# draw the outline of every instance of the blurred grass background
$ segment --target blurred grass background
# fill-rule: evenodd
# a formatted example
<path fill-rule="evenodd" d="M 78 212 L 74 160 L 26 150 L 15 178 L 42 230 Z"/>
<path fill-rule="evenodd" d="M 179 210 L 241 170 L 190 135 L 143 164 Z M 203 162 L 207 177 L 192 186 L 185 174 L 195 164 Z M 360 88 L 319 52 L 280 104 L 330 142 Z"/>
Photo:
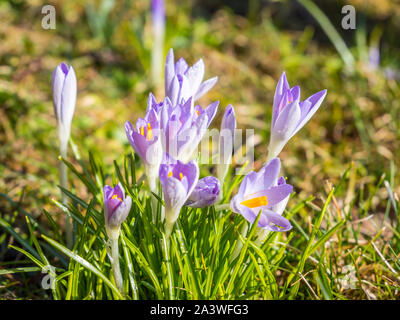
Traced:
<path fill-rule="evenodd" d="M 165 52 L 172 47 L 176 57 L 182 56 L 191 64 L 203 57 L 206 67 L 206 78 L 219 76 L 218 84 L 199 102 L 203 107 L 215 100 L 221 101 L 219 114 L 212 124 L 218 128 L 223 108 L 230 103 L 236 108 L 238 128 L 254 128 L 256 133 L 256 170 L 265 162 L 274 89 L 281 73 L 285 70 L 291 85 L 300 84 L 303 100 L 314 92 L 327 88 L 328 94 L 320 109 L 307 125 L 291 140 L 280 155 L 286 176 L 297 192 L 289 207 L 312 195 L 316 197 L 315 205 L 322 205 L 327 193 L 325 179 L 335 185 L 348 168 L 348 183 L 341 196 L 336 199 L 338 208 L 344 208 L 352 203 L 351 215 L 355 221 L 374 215 L 362 222 L 357 244 L 376 235 L 381 229 L 384 217 L 397 223 L 396 210 L 388 206 L 389 190 L 393 190 L 395 201 L 400 191 L 397 168 L 399 164 L 400 72 L 400 42 L 400 3 L 393 1 L 348 0 L 344 1 L 314 1 L 344 40 L 354 60 L 354 68 L 350 70 L 319 22 L 304 5 L 311 1 L 190 1 L 176 0 L 166 2 L 167 14 Z M 118 162 L 131 150 L 123 129 L 125 120 L 134 121 L 145 112 L 148 92 L 154 92 L 159 101 L 165 92 L 152 87 L 150 79 L 151 25 L 150 0 L 52 1 L 57 13 L 56 30 L 44 30 L 41 26 L 43 2 L 38 0 L 0 1 L 0 213 L 3 219 L 18 227 L 18 211 L 22 209 L 40 218 L 43 208 L 55 215 L 60 214 L 50 199 L 59 197 L 58 182 L 58 141 L 51 94 L 51 74 L 56 65 L 65 60 L 74 67 L 78 81 L 77 105 L 72 125 L 72 137 L 83 159 L 87 159 L 87 151 L 91 150 L 110 169 L 115 158 Z M 357 30 L 342 30 L 341 25 L 341 7 L 349 3 L 357 9 Z M 16 252 L 7 248 L 12 238 L 0 233 L 0 261 L 13 261 L 21 258 Z M 4 297 L 17 298 L 19 294 L 11 288 L 20 281 L 9 277 L 0 284 L 0 292 Z M 394 237 L 395 230 L 387 228 L 382 231 L 382 245 L 388 239 L 399 244 L 399 237 Z M 84 187 L 70 179 L 77 194 L 84 198 Z M 390 256 L 399 264 L 397 252 Z M 388 180 L 390 187 L 385 187 L 382 180 Z M 379 62 L 374 58 L 379 51 Z M 304 215 L 304 223 L 310 220 Z"/>

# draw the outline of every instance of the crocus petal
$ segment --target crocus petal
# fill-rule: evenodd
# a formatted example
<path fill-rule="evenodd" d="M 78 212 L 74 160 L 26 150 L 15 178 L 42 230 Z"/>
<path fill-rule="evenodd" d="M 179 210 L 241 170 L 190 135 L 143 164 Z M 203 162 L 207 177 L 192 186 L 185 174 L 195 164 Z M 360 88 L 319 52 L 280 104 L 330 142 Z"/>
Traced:
<path fill-rule="evenodd" d="M 219 139 L 219 145 L 218 149 L 219 155 L 219 163 L 217 167 L 217 176 L 221 184 L 223 185 L 230 165 L 232 161 L 232 155 L 234 148 L 235 137 L 236 121 L 234 109 L 232 105 L 228 105 L 224 113 L 221 124 Z M 223 195 L 221 192 L 221 199 Z"/>
<path fill-rule="evenodd" d="M 226 129 L 227 129 L 233 132 L 236 128 L 236 121 L 234 109 L 232 105 L 230 103 L 226 108 L 222 119 L 221 126 L 221 130 Z"/>
<path fill-rule="evenodd" d="M 208 91 L 212 89 L 213 86 L 217 83 L 218 79 L 218 77 L 214 77 L 205 81 L 201 84 L 194 97 L 194 100 L 197 100 L 207 93 Z"/>
<path fill-rule="evenodd" d="M 255 184 L 259 184 L 260 188 L 260 189 L 264 189 L 264 190 L 269 188 L 274 185 L 274 181 L 276 181 L 280 171 L 281 164 L 279 158 L 275 158 L 271 160 L 259 171 L 259 178 Z"/>
<path fill-rule="evenodd" d="M 298 132 L 311 118 L 316 112 L 319 108 L 323 101 L 327 93 L 326 89 L 316 93 L 305 100 L 305 102 L 309 102 L 311 103 L 311 107 L 310 107 L 308 112 L 301 120 L 298 124 L 292 135 L 292 136 Z"/>
<path fill-rule="evenodd" d="M 243 197 L 242 201 L 244 201 L 255 198 L 263 197 L 265 196 L 268 203 L 265 207 L 270 208 L 277 204 L 281 201 L 283 200 L 292 192 L 293 188 L 291 185 L 285 184 L 283 185 L 276 186 L 265 190 L 261 190 L 250 194 L 245 194 L 247 195 Z"/>
<path fill-rule="evenodd" d="M 165 20 L 165 8 L 164 1 L 162 0 L 152 0 L 152 8 L 153 24 L 156 25 L 164 24 Z"/>
<path fill-rule="evenodd" d="M 133 130 L 133 126 L 132 128 L 127 122 L 125 125 L 125 129 L 127 136 L 128 140 L 135 151 L 143 161 L 146 161 L 146 153 L 148 146 L 148 142 L 145 137 Z"/>
<path fill-rule="evenodd" d="M 70 129 L 76 102 L 77 84 L 75 73 L 73 68 L 62 62 L 60 65 L 56 67 L 53 73 L 52 78 L 53 102 L 54 109 L 57 120 L 59 136 L 62 152 L 66 152 L 66 149 L 70 134 Z"/>
<path fill-rule="evenodd" d="M 242 195 L 249 195 L 257 193 L 263 190 L 266 190 L 273 186 L 279 174 L 280 168 L 280 162 L 279 158 L 274 158 L 265 165 L 257 172 L 253 171 L 247 174 L 243 181 L 248 179 L 248 183 L 246 183 L 244 188 L 242 191 Z"/>
<path fill-rule="evenodd" d="M 179 58 L 175 65 L 175 74 L 178 75 L 183 75 L 188 69 L 188 65 L 184 58 Z"/>
<path fill-rule="evenodd" d="M 288 83 L 285 72 L 282 72 L 281 76 L 276 87 L 274 95 L 273 105 L 272 120 L 272 124 L 274 124 L 278 115 L 279 111 L 278 108 L 282 97 L 285 92 L 290 89 L 289 83 Z"/>
<path fill-rule="evenodd" d="M 57 66 L 54 70 L 53 72 L 52 79 L 53 101 L 54 111 L 58 122 L 61 118 L 61 99 L 62 91 L 65 79 L 65 73 L 62 71 L 61 66 Z"/>
<path fill-rule="evenodd" d="M 262 211 L 262 215 L 263 219 L 262 224 L 264 226 L 257 225 L 264 229 L 269 229 L 267 230 L 275 231 L 284 232 L 289 230 L 292 229 L 292 226 L 288 220 L 280 215 L 270 210 L 265 209 Z"/>
<path fill-rule="evenodd" d="M 118 207 L 113 214 L 109 217 L 108 224 L 111 227 L 119 227 L 122 223 L 127 217 L 129 213 L 131 208 L 132 200 L 130 196 L 127 196 L 124 200 Z"/>
<path fill-rule="evenodd" d="M 168 96 L 169 90 L 170 85 L 175 75 L 174 57 L 174 53 L 172 48 L 171 48 L 168 53 L 166 58 L 165 69 L 165 95 Z"/>
<path fill-rule="evenodd" d="M 202 208 L 213 205 L 218 199 L 220 188 L 220 184 L 217 178 L 212 176 L 208 176 L 199 180 L 193 191 L 190 195 L 185 205 L 188 206 L 198 208 Z"/>
<path fill-rule="evenodd" d="M 114 189 L 110 186 L 109 185 L 105 185 L 103 189 L 103 196 L 104 194 L 103 200 L 106 199 L 108 199 L 110 196 L 113 190 Z"/>
<path fill-rule="evenodd" d="M 175 164 L 161 164 L 159 172 L 160 180 L 163 189 L 165 208 L 166 219 L 169 226 L 172 226 L 176 220 L 182 207 L 195 187 L 197 183 L 199 175 L 199 171 L 197 163 L 193 161 L 187 164 L 185 164 L 177 160 Z"/>
<path fill-rule="evenodd" d="M 300 118 L 301 113 L 298 101 L 295 101 L 284 107 L 284 109 L 280 112 L 272 129 L 272 134 L 278 136 L 283 140 L 289 139 L 292 133 L 296 127 Z"/>
<path fill-rule="evenodd" d="M 282 215 L 286 207 L 290 197 L 290 195 L 289 194 L 286 198 L 279 202 L 271 208 L 272 211 L 280 215 Z"/>
<path fill-rule="evenodd" d="M 208 117 L 206 113 L 202 113 L 196 120 L 193 124 L 192 127 L 180 133 L 177 143 L 177 147 L 178 159 L 186 163 L 192 156 L 194 152 L 197 148 L 206 131 L 208 122 Z"/>
<path fill-rule="evenodd" d="M 61 116 L 62 120 L 66 126 L 70 127 L 72 120 L 75 108 L 77 89 L 77 82 L 74 70 L 71 65 L 65 79 L 62 93 L 61 98 L 61 105 L 62 107 L 61 112 Z"/>
<path fill-rule="evenodd" d="M 220 165 L 226 165 L 231 163 L 232 153 L 234 145 L 236 124 L 236 120 L 234 110 L 232 105 L 228 105 L 224 113 L 221 124 L 219 140 L 219 145 Z M 224 175 L 221 171 L 221 173 L 225 179 L 226 172 Z M 228 168 L 224 167 L 224 171 Z"/>
<path fill-rule="evenodd" d="M 180 90 L 180 82 L 177 76 L 174 76 L 170 83 L 168 90 L 167 90 L 166 94 L 170 99 L 173 106 L 177 106 L 175 105 L 179 102 L 178 101 Z"/>
<path fill-rule="evenodd" d="M 219 101 L 216 101 L 212 103 L 205 109 L 205 113 L 206 113 L 208 118 L 208 122 L 207 127 L 209 126 L 211 122 L 214 118 L 217 112 L 219 104 Z"/>
<path fill-rule="evenodd" d="M 180 84 L 180 89 L 178 97 L 177 103 L 183 103 L 187 101 L 192 97 L 192 90 L 191 85 L 188 79 L 185 75 L 179 75 L 176 77 L 178 77 Z"/>
<path fill-rule="evenodd" d="M 148 99 L 147 107 L 146 111 L 146 115 L 148 115 L 150 111 L 155 109 L 157 105 L 157 102 L 153 94 L 151 93 L 150 92 Z M 146 116 L 145 119 L 147 118 Z"/>
<path fill-rule="evenodd" d="M 192 95 L 194 95 L 197 91 L 200 86 L 204 76 L 205 68 L 204 63 L 202 59 L 198 61 L 186 71 L 186 74 L 185 74 L 189 81 L 192 88 Z"/>
<path fill-rule="evenodd" d="M 123 188 L 121 183 L 119 182 L 114 188 L 113 196 L 114 194 L 117 195 L 119 198 L 124 199 L 125 197 L 125 192 Z"/>

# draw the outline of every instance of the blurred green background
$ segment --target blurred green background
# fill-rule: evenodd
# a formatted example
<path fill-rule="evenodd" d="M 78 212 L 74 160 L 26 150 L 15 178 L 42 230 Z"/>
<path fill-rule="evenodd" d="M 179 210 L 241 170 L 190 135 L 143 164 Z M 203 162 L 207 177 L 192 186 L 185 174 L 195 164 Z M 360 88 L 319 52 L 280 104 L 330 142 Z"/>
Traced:
<path fill-rule="evenodd" d="M 354 220 L 370 214 L 392 217 L 393 210 L 387 210 L 388 190 L 381 182 L 384 174 L 395 195 L 400 192 L 397 168 L 399 164 L 400 69 L 400 2 L 356 0 L 336 1 L 182 1 L 166 2 L 166 31 L 164 57 L 170 47 L 174 48 L 176 58 L 182 56 L 191 64 L 203 57 L 206 67 L 205 78 L 219 76 L 218 84 L 198 102 L 202 107 L 215 100 L 221 100 L 219 113 L 212 126 L 218 127 L 224 109 L 229 102 L 236 108 L 238 128 L 254 128 L 256 135 L 256 170 L 265 162 L 274 89 L 281 73 L 285 70 L 291 85 L 300 84 L 303 99 L 325 87 L 329 92 L 320 109 L 305 127 L 289 142 L 281 154 L 285 174 L 297 193 L 297 201 L 313 195 L 320 200 L 326 195 L 325 179 L 336 184 L 344 172 L 350 167 L 350 182 L 342 197 L 337 199 L 337 206 L 343 207 L 355 198 L 359 199 L 353 209 Z M 58 188 L 58 140 L 51 94 L 51 74 L 56 65 L 64 61 L 74 67 L 78 81 L 78 96 L 72 127 L 72 137 L 84 162 L 88 159 L 87 151 L 91 150 L 110 169 L 114 159 L 120 162 L 124 154 L 131 151 L 122 126 L 126 120 L 134 121 L 145 112 L 149 92 L 154 92 L 158 100 L 163 99 L 163 89 L 153 88 L 150 76 L 150 66 L 152 41 L 150 1 L 75 0 L 43 2 L 39 0 L 0 1 L 0 212 L 3 218 L 18 226 L 17 212 L 21 208 L 39 218 L 43 208 L 54 214 L 60 214 L 50 199 L 61 197 Z M 42 17 L 41 9 L 46 3 L 56 7 L 56 30 L 44 30 L 41 25 Z M 349 3 L 356 8 L 357 26 L 355 30 L 343 30 L 341 8 Z M 14 252 L 7 250 L 6 234 L 0 234 L 0 261 L 17 259 Z M 72 186 L 83 199 L 85 191 L 83 186 L 71 179 Z M 374 234 L 375 228 L 366 225 L 364 235 Z"/>

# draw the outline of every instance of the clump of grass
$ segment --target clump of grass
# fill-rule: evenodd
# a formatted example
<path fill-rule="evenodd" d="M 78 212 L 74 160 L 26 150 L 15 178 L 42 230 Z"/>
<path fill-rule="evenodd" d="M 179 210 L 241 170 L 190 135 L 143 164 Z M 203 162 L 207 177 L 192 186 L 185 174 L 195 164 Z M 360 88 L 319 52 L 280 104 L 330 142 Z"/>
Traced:
<path fill-rule="evenodd" d="M 185 208 L 182 212 L 172 235 L 169 251 L 165 244 L 165 237 L 160 231 L 160 222 L 152 223 L 153 209 L 161 214 L 162 201 L 159 194 L 157 208 L 152 207 L 153 203 L 143 184 L 138 182 L 135 160 L 132 154 L 125 155 L 121 164 L 114 162 L 113 174 L 108 174 L 101 164 L 90 154 L 87 163 L 81 161 L 80 168 L 67 161 L 63 160 L 90 196 L 83 199 L 73 191 L 61 189 L 70 200 L 67 207 L 54 199 L 55 205 L 73 219 L 75 239 L 73 248 L 68 250 L 62 231 L 53 221 L 50 214 L 44 213 L 53 229 L 42 229 L 34 218 L 26 214 L 29 239 L 22 239 L 6 220 L 1 219 L 2 227 L 15 238 L 19 245 L 9 245 L 33 262 L 26 266 L 26 261 L 1 270 L 2 274 L 17 274 L 21 272 L 39 273 L 45 270 L 52 280 L 51 297 L 55 299 L 331 299 L 364 298 L 396 299 L 399 295 L 399 278 L 400 266 L 396 254 L 399 248 L 399 232 L 388 220 L 376 228 L 376 232 L 366 237 L 361 225 L 371 218 L 355 219 L 352 215 L 353 208 L 359 201 L 366 207 L 374 198 L 376 193 L 362 194 L 351 188 L 355 167 L 348 169 L 335 187 L 327 184 L 327 196 L 323 198 L 322 207 L 316 204 L 314 196 L 301 201 L 291 200 L 295 205 L 285 213 L 295 227 L 290 233 L 270 233 L 265 243 L 259 246 L 254 242 L 255 222 L 243 236 L 240 232 L 244 219 L 228 210 L 216 210 L 215 206 L 202 209 Z M 122 225 L 119 243 L 121 269 L 124 281 L 122 294 L 116 287 L 112 274 L 101 203 L 101 187 L 109 179 L 120 182 L 133 200 L 130 214 Z M 239 240 L 244 245 L 239 255 L 233 260 L 235 245 Z M 384 243 L 383 238 L 388 231 L 393 232 L 393 241 Z M 351 202 L 342 202 L 343 198 L 353 193 Z M 395 202 L 388 200 L 388 209 Z M 237 178 L 231 191 L 239 184 Z"/>

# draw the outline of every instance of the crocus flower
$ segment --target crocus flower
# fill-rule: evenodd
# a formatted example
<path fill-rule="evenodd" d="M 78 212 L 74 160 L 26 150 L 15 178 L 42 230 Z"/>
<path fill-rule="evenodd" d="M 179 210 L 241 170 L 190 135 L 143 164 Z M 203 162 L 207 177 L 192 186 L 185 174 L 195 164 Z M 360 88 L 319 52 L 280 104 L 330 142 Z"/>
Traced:
<path fill-rule="evenodd" d="M 77 82 L 74 70 L 72 66 L 69 66 L 63 62 L 55 68 L 52 78 L 53 103 L 55 115 L 57 119 L 58 132 L 59 136 L 61 153 L 64 158 L 66 155 L 67 147 L 70 134 L 70 129 L 75 107 L 77 91 Z"/>
<path fill-rule="evenodd" d="M 165 231 L 167 238 L 168 238 L 183 206 L 186 202 L 197 184 L 199 176 L 199 169 L 197 163 L 194 161 L 190 161 L 189 163 L 185 164 L 178 160 L 173 159 L 172 157 L 168 156 L 168 161 L 160 165 L 159 177 L 162 187 L 165 206 Z"/>
<path fill-rule="evenodd" d="M 127 137 L 132 147 L 142 160 L 144 164 L 147 178 L 151 191 L 156 192 L 156 183 L 160 164 L 162 160 L 163 154 L 162 146 L 160 136 L 160 129 L 158 116 L 154 110 L 150 110 L 145 119 L 139 118 L 136 123 L 136 129 L 129 120 L 125 124 L 125 129 Z"/>
<path fill-rule="evenodd" d="M 52 79 L 53 103 L 54 110 L 57 121 L 58 133 L 60 144 L 60 152 L 62 157 L 66 158 L 68 143 L 70 136 L 71 124 L 75 108 L 77 89 L 77 82 L 74 70 L 72 67 L 63 62 L 54 69 Z M 66 216 L 65 220 L 65 224 L 67 243 L 68 248 L 72 248 L 73 238 L 73 233 L 72 222 L 70 218 Z M 63 188 L 67 188 L 67 166 L 62 162 L 60 162 L 60 184 Z M 68 204 L 68 199 L 63 192 L 61 194 L 63 204 Z"/>
<path fill-rule="evenodd" d="M 300 101 L 300 89 L 298 85 L 290 89 L 285 73 L 283 72 L 277 85 L 274 97 L 271 126 L 271 133 L 268 154 L 268 160 L 277 157 L 285 145 L 310 119 L 319 108 L 326 95 L 327 90 L 320 91 L 309 97 L 305 101 Z"/>
<path fill-rule="evenodd" d="M 221 124 L 219 140 L 219 163 L 217 167 L 217 176 L 222 186 L 225 180 L 225 178 L 232 160 L 232 153 L 234 145 L 235 134 L 236 124 L 236 120 L 233 105 L 228 105 L 224 113 Z M 222 198 L 222 191 L 220 194 L 220 198 Z"/>
<path fill-rule="evenodd" d="M 151 65 L 153 82 L 157 85 L 162 81 L 162 69 L 163 51 L 164 45 L 165 23 L 165 5 L 163 0 L 153 0 L 151 5 L 152 9 L 153 40 L 152 57 L 152 61 Z"/>
<path fill-rule="evenodd" d="M 286 231 L 291 229 L 292 227 L 289 221 L 281 216 L 282 212 L 278 213 L 273 210 L 280 209 L 279 205 L 282 201 L 286 201 L 293 189 L 291 185 L 286 184 L 283 178 L 278 180 L 278 176 L 280 169 L 280 162 L 279 158 L 274 158 L 269 162 L 258 172 L 251 172 L 245 176 L 239 188 L 238 194 L 233 197 L 231 201 L 231 207 L 232 211 L 241 214 L 248 222 L 253 223 L 261 210 L 261 214 L 257 227 L 273 231 Z"/>
<path fill-rule="evenodd" d="M 121 293 L 123 292 L 123 280 L 120 268 L 119 262 L 118 241 L 121 223 L 127 218 L 131 208 L 132 200 L 130 196 L 125 196 L 124 190 L 119 182 L 113 189 L 111 186 L 105 185 L 103 189 L 103 201 L 106 231 L 109 238 L 109 242 L 111 249 L 110 253 L 111 257 L 112 270 L 116 284 Z"/>
<path fill-rule="evenodd" d="M 193 97 L 190 97 L 185 103 L 181 103 L 173 107 L 173 106 L 168 97 L 167 96 L 161 108 L 155 105 L 149 110 L 155 110 L 159 108 L 161 133 L 163 134 L 162 139 L 163 150 L 175 158 L 183 162 L 188 162 L 197 148 L 209 125 L 216 114 L 219 101 L 213 103 L 203 110 L 200 106 L 193 107 L 191 102 Z"/>
<path fill-rule="evenodd" d="M 131 208 L 132 201 L 130 196 L 125 196 L 124 190 L 119 182 L 113 189 L 110 185 L 105 185 L 103 189 L 103 200 L 105 220 L 106 229 L 109 237 L 114 239 L 119 237 L 119 230 L 122 223 L 128 215 Z"/>
<path fill-rule="evenodd" d="M 220 184 L 217 178 L 211 176 L 207 176 L 207 177 L 200 179 L 185 204 L 187 206 L 197 208 L 203 208 L 207 206 L 212 206 L 218 200 L 218 196 L 220 191 Z"/>
<path fill-rule="evenodd" d="M 174 106 L 178 103 L 185 102 L 191 97 L 193 97 L 193 102 L 200 98 L 212 88 L 216 84 L 218 77 L 211 78 L 203 82 L 204 72 L 204 63 L 202 59 L 198 60 L 193 66 L 189 67 L 186 61 L 181 57 L 175 64 L 173 49 L 170 49 L 166 58 L 165 71 L 165 95 L 168 96 Z"/>

